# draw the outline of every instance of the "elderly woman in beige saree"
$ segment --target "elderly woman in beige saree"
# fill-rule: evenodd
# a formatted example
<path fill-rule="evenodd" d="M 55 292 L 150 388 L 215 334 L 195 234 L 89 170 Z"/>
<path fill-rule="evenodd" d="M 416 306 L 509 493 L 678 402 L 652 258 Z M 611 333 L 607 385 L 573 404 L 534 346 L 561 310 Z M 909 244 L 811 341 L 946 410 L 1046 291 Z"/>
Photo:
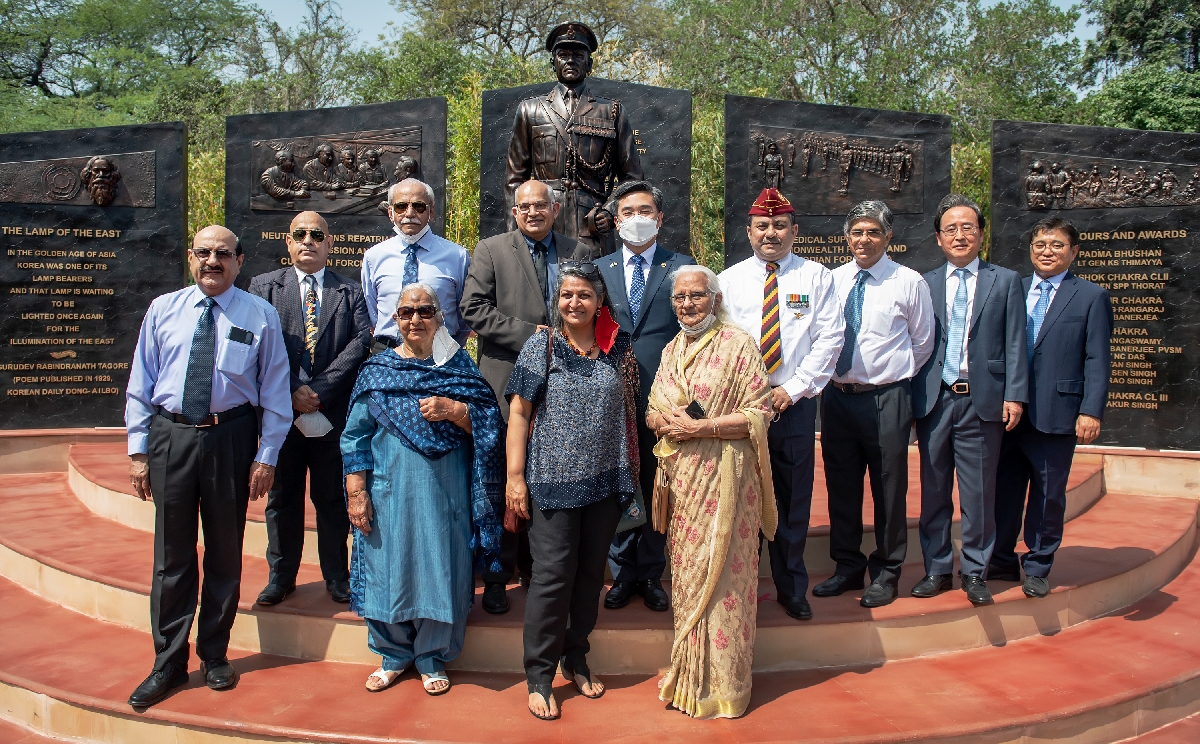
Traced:
<path fill-rule="evenodd" d="M 777 522 L 766 435 L 771 413 L 769 381 L 757 343 L 743 331 L 718 319 L 721 298 L 716 276 L 705 267 L 687 266 L 676 272 L 672 297 L 682 330 L 666 348 L 650 396 L 647 425 L 661 437 L 655 450 L 659 466 L 652 511 L 655 528 L 667 534 L 675 631 L 670 668 L 661 680 L 660 698 L 695 718 L 738 717 L 745 712 L 751 696 L 753 652 L 756 630 L 760 531 L 772 540 Z M 694 401 L 704 413 L 697 419 L 686 410 Z"/>

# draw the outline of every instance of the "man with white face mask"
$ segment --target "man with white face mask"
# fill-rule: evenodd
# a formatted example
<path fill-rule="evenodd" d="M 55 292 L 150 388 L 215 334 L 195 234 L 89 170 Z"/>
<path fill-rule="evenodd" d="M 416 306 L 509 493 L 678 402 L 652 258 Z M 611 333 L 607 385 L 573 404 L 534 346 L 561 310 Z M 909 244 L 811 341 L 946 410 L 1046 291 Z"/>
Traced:
<path fill-rule="evenodd" d="M 641 466 L 640 481 L 643 497 L 648 498 L 652 492 L 656 460 L 652 452 L 658 437 L 645 426 L 645 414 L 650 388 L 657 372 L 663 349 L 680 331 L 671 300 L 672 285 L 665 278 L 679 267 L 696 263 L 690 256 L 670 252 L 657 245 L 656 237 L 663 223 L 662 192 L 645 181 L 627 181 L 614 188 L 607 210 L 615 216 L 621 249 L 595 261 L 609 290 L 613 314 L 622 329 L 632 336 L 634 354 L 639 364 L 640 384 L 637 421 Z M 641 594 L 647 607 L 656 611 L 669 610 L 669 600 L 660 583 L 665 566 L 665 535 L 657 532 L 648 524 L 616 534 L 609 551 L 609 562 L 614 581 L 604 600 L 605 608 L 618 609 L 627 605 L 634 594 Z"/>

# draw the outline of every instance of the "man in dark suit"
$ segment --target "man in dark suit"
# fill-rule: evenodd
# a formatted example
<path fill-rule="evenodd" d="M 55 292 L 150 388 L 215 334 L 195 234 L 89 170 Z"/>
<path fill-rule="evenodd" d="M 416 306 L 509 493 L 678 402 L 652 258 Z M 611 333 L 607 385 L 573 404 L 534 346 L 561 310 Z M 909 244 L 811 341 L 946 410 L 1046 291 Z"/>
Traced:
<path fill-rule="evenodd" d="M 643 499 L 652 494 L 656 465 L 653 449 L 658 437 L 645 426 L 645 413 L 650 389 L 658 369 L 663 349 L 680 331 L 671 298 L 672 284 L 667 278 L 676 268 L 696 263 L 690 256 L 674 253 L 657 246 L 656 237 L 663 221 L 662 192 L 645 181 L 627 181 L 614 188 L 608 209 L 616 218 L 621 249 L 596 261 L 606 285 L 615 318 L 622 329 L 632 336 L 634 354 L 638 362 L 640 379 L 637 421 L 641 467 L 640 480 Z M 626 606 L 633 594 L 641 594 L 647 607 L 658 612 L 669 609 L 669 600 L 661 585 L 661 577 L 665 567 L 665 534 L 659 533 L 648 523 L 616 534 L 609 550 L 609 565 L 614 581 L 604 600 L 605 608 L 616 609 Z"/>
<path fill-rule="evenodd" d="M 548 326 L 558 273 L 557 265 L 560 260 L 583 258 L 578 254 L 587 249 L 572 239 L 552 230 L 561 208 L 554 191 L 543 181 L 531 180 L 518 186 L 512 211 L 518 229 L 479 241 L 465 280 L 460 308 L 462 317 L 478 337 L 479 365 L 482 374 L 497 395 L 506 422 L 510 411 L 504 394 L 517 357 L 525 343 L 535 331 Z M 506 533 L 502 536 L 500 571 L 484 571 L 485 592 L 481 603 L 486 612 L 496 614 L 507 612 L 509 607 L 505 586 L 516 572 L 521 583 L 527 583 L 532 567 L 527 535 Z"/>
<path fill-rule="evenodd" d="M 265 511 L 268 540 L 269 581 L 256 600 L 261 605 L 276 605 L 295 589 L 295 581 L 303 550 L 306 476 L 310 498 L 316 511 L 318 551 L 323 578 L 334 602 L 349 602 L 347 543 L 350 525 L 342 488 L 342 462 L 339 442 L 358 369 L 370 350 L 372 327 L 360 284 L 325 268 L 333 240 L 325 220 L 315 212 L 302 212 L 293 219 L 286 240 L 292 266 L 254 277 L 248 291 L 270 302 L 280 316 L 290 369 L 290 386 L 296 419 L 280 451 L 276 476 Z"/>
<path fill-rule="evenodd" d="M 1104 288 L 1073 275 L 1068 269 L 1079 253 L 1078 233 L 1072 224 L 1060 218 L 1046 218 L 1035 225 L 1031 234 L 1031 259 L 1036 273 L 1022 280 L 1026 314 L 1026 339 L 1031 371 L 1028 412 L 1017 428 L 1004 436 L 996 492 L 997 537 L 989 574 L 993 579 L 1021 581 L 1015 548 L 1024 510 L 1024 538 L 1028 551 L 1019 561 L 1025 572 L 1023 591 L 1028 597 L 1044 597 L 1049 591 L 1048 575 L 1063 533 L 1067 482 L 1076 443 L 1089 444 L 1098 437 L 1107 400 L 1110 369 L 1110 339 L 1113 319 L 1110 296 Z"/>
<path fill-rule="evenodd" d="M 951 535 L 954 507 L 952 497 L 955 474 L 959 485 L 962 541 L 960 575 L 963 589 L 974 606 L 990 604 L 993 599 L 984 579 L 995 540 L 995 486 L 1001 439 L 1019 423 L 1028 394 L 1028 367 L 1025 343 L 1023 297 L 1018 273 L 980 260 L 984 222 L 980 207 L 964 195 L 950 194 L 940 202 L 935 217 L 935 232 L 948 264 L 923 274 L 931 295 L 935 318 L 934 353 L 913 380 L 912 395 L 920 456 L 922 501 L 919 531 L 926 575 L 912 590 L 913 597 L 928 598 L 952 587 L 953 549 Z"/>

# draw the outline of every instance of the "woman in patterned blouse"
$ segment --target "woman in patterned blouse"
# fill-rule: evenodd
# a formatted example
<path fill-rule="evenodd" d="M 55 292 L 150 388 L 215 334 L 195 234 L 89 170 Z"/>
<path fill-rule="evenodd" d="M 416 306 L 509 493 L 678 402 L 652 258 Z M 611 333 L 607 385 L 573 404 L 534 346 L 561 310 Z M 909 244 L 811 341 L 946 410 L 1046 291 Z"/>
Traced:
<path fill-rule="evenodd" d="M 560 661 L 564 674 L 586 698 L 599 698 L 605 689 L 587 667 L 588 638 L 596 622 L 606 556 L 623 511 L 636 507 L 633 496 L 638 474 L 636 419 L 637 364 L 633 357 L 629 335 L 620 331 L 608 312 L 604 281 L 592 262 L 560 262 L 553 330 L 534 333 L 520 353 L 506 392 L 511 403 L 507 442 L 507 507 L 528 520 L 533 569 L 526 605 L 523 653 L 532 715 L 548 721 L 561 715 L 550 685 Z"/>

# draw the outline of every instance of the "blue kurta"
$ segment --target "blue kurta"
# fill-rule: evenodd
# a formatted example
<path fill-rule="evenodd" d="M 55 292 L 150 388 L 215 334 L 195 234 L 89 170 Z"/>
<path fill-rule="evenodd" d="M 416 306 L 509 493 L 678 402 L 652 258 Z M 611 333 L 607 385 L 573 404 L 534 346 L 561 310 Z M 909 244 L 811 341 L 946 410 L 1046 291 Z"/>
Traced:
<path fill-rule="evenodd" d="M 393 623 L 425 618 L 454 625 L 459 647 L 473 596 L 471 497 L 470 480 L 472 453 L 470 440 L 438 459 L 430 459 L 406 446 L 403 441 L 379 424 L 369 409 L 369 397 L 360 395 L 351 407 L 341 441 L 344 454 L 358 453 L 354 460 L 373 464 L 367 468 L 368 490 L 374 512 L 369 536 L 354 530 L 351 582 L 361 589 L 362 604 L 353 608 L 364 618 Z"/>

